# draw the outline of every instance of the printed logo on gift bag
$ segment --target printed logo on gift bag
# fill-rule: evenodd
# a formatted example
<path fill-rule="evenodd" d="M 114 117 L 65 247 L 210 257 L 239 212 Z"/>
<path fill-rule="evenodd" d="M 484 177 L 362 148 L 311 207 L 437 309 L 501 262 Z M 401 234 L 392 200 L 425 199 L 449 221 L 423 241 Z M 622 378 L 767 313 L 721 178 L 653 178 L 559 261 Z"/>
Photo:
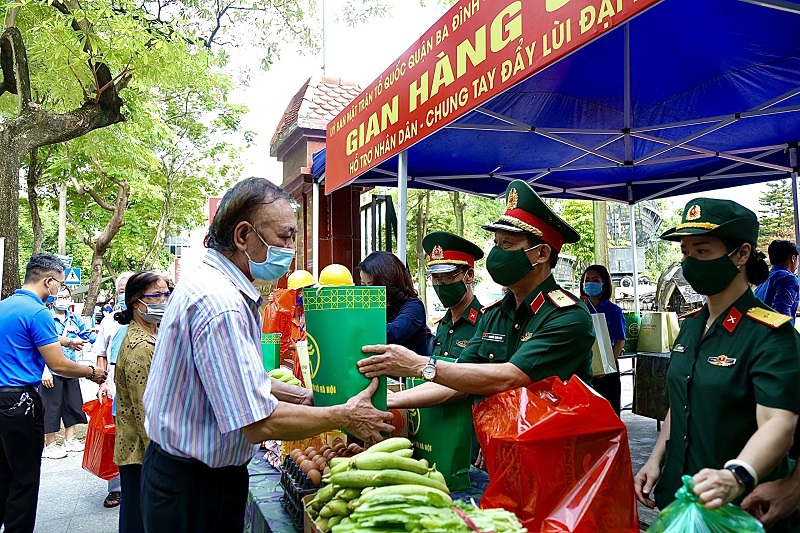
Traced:
<path fill-rule="evenodd" d="M 315 378 L 320 367 L 320 351 L 317 342 L 311 334 L 307 332 L 306 334 L 308 343 L 308 353 L 311 377 L 312 381 Z"/>
<path fill-rule="evenodd" d="M 421 422 L 421 409 L 408 409 L 408 429 L 409 435 L 416 435 L 419 430 Z"/>

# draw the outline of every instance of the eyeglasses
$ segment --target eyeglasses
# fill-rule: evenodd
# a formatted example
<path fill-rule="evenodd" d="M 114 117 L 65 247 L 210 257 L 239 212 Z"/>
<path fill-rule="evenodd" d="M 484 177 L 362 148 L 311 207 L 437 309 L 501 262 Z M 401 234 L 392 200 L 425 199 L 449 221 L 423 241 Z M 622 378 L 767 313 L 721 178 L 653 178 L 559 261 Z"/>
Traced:
<path fill-rule="evenodd" d="M 458 271 L 448 276 L 432 274 L 425 276 L 430 280 L 432 284 L 436 286 L 441 285 L 448 285 L 454 282 L 459 275 L 466 274 L 462 271 Z"/>
<path fill-rule="evenodd" d="M 141 300 L 146 300 L 152 303 L 162 303 L 166 302 L 171 294 L 170 292 L 159 292 L 161 293 L 144 294 L 141 296 Z"/>

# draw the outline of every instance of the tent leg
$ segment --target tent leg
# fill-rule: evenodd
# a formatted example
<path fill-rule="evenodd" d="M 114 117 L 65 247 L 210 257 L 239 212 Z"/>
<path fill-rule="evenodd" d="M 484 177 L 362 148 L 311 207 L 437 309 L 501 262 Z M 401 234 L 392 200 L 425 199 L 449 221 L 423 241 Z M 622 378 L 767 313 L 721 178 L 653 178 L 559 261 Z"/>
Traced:
<path fill-rule="evenodd" d="M 407 217 L 407 189 L 408 155 L 407 149 L 399 153 L 398 162 L 398 194 L 399 198 L 398 221 L 398 258 L 406 265 Z"/>
<path fill-rule="evenodd" d="M 800 211 L 798 203 L 798 184 L 797 180 L 798 174 L 797 170 L 798 166 L 797 147 L 792 145 L 789 150 L 789 154 L 790 166 L 795 170 L 791 173 L 792 195 L 793 199 L 794 215 L 795 244 L 800 243 Z"/>
<path fill-rule="evenodd" d="M 314 182 L 312 189 L 312 273 L 315 280 L 318 279 L 319 273 L 319 216 L 320 186 L 319 182 Z M 305 264 L 302 268 L 307 268 Z"/>
<path fill-rule="evenodd" d="M 634 204 L 629 204 L 630 225 L 632 256 L 633 274 L 633 282 L 634 310 L 638 315 L 640 312 L 640 306 L 638 286 L 638 279 L 639 277 L 637 259 L 636 221 L 635 218 L 635 208 Z"/>

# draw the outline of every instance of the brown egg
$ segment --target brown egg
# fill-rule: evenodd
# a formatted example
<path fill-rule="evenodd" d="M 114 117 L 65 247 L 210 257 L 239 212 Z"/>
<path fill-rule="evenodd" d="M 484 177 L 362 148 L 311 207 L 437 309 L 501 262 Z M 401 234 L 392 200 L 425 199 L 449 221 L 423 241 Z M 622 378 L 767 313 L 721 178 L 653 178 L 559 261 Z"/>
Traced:
<path fill-rule="evenodd" d="M 340 442 L 335 445 L 333 449 L 338 453 L 340 450 L 345 448 L 345 444 Z"/>
<path fill-rule="evenodd" d="M 307 456 L 309 460 L 314 460 L 317 456 L 321 455 L 315 450 L 308 454 L 307 455 Z"/>
<path fill-rule="evenodd" d="M 294 460 L 296 457 L 302 453 L 301 450 L 297 449 L 295 449 L 291 451 L 289 455 Z"/>
<path fill-rule="evenodd" d="M 299 455 L 295 457 L 295 462 L 299 465 L 308 459 L 306 455 L 302 454 Z"/>
<path fill-rule="evenodd" d="M 331 449 L 326 449 L 322 454 L 322 455 L 326 460 L 330 458 L 331 453 L 333 453 Z"/>
<path fill-rule="evenodd" d="M 328 445 L 326 444 L 321 447 L 320 447 L 319 451 L 320 453 L 324 453 L 327 450 L 333 449 Z"/>
<path fill-rule="evenodd" d="M 308 455 L 311 453 L 316 451 L 316 450 L 313 446 L 309 446 L 305 451 L 305 454 Z"/>
<path fill-rule="evenodd" d="M 330 474 L 330 468 L 326 465 L 324 469 L 323 470 L 323 475 L 327 475 Z"/>
<path fill-rule="evenodd" d="M 317 464 L 310 460 L 305 460 L 299 465 L 301 470 L 306 474 L 311 470 L 316 470 Z"/>
<path fill-rule="evenodd" d="M 314 461 L 318 466 L 320 469 L 324 467 L 327 463 L 325 458 L 324 457 L 320 455 L 315 458 Z"/>
<path fill-rule="evenodd" d="M 307 476 L 314 486 L 317 487 L 319 486 L 322 480 L 322 475 L 317 469 L 311 469 L 307 474 Z"/>

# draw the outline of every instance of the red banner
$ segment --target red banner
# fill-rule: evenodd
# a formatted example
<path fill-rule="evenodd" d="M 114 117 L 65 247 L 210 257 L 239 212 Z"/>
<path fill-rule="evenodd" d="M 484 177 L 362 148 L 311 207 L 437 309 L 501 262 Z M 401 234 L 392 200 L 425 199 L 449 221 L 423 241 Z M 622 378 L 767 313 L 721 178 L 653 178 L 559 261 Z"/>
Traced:
<path fill-rule="evenodd" d="M 450 123 L 486 101 L 658 2 L 654 0 L 461 0 L 454 6 L 392 65 L 327 125 L 327 139 L 325 192 L 329 193 Z"/>

